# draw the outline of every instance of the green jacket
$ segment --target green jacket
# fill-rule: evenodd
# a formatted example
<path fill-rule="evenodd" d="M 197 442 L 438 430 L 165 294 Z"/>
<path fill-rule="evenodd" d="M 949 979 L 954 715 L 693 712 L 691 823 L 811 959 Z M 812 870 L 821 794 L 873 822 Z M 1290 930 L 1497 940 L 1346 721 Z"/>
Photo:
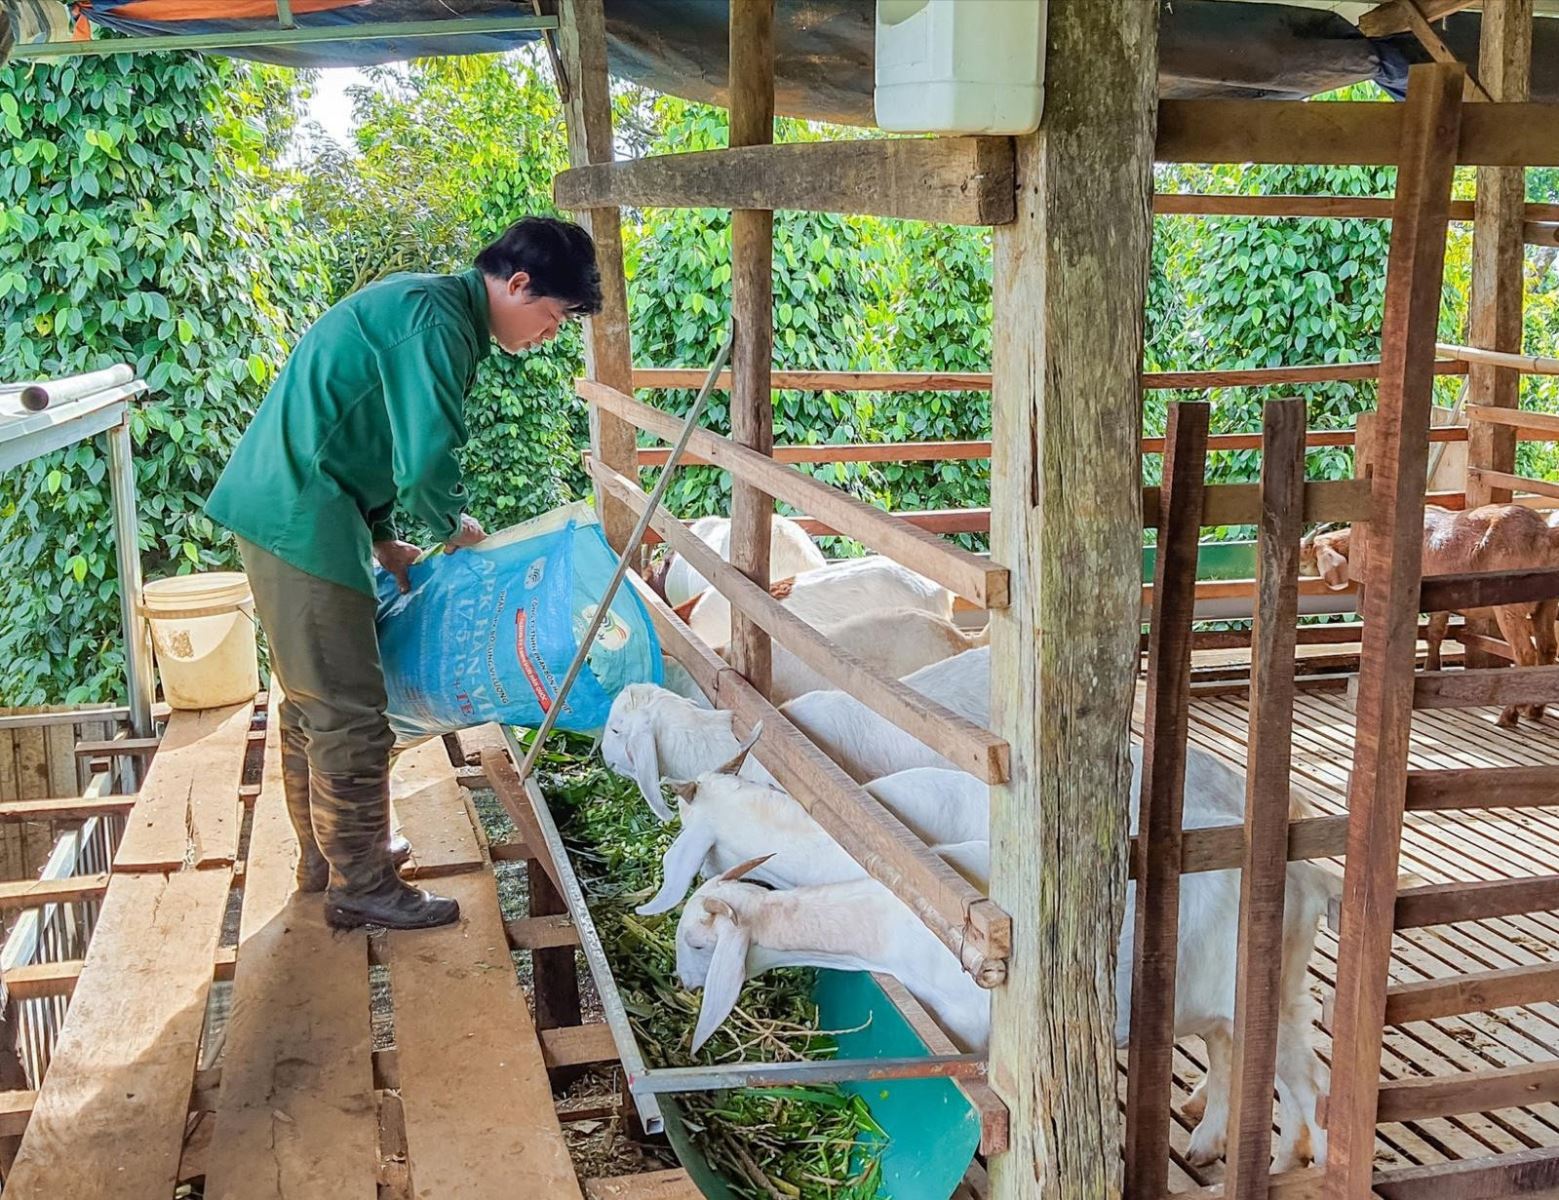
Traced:
<path fill-rule="evenodd" d="M 394 275 L 361 290 L 329 309 L 301 338 L 234 451 L 205 506 L 210 518 L 302 571 L 373 595 L 372 541 L 395 536 L 390 518 L 397 501 L 441 540 L 455 534 L 468 497 L 455 454 L 468 438 L 462 407 L 477 366 L 489 349 L 489 316 L 485 281 L 477 270 L 454 275 Z"/>

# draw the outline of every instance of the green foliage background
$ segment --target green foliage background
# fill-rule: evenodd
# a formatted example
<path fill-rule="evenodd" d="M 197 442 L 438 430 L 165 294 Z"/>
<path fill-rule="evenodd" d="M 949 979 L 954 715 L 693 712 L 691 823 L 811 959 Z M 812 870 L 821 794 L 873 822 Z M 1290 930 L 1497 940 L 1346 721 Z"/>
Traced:
<path fill-rule="evenodd" d="M 231 543 L 200 514 L 199 504 L 293 341 L 325 305 L 394 270 L 460 270 L 482 244 L 522 214 L 551 211 L 550 178 L 566 161 L 564 128 L 549 74 L 539 58 L 524 54 L 381 67 L 355 93 L 354 145 L 339 148 L 298 123 L 308 74 L 167 55 L 0 69 L 0 376 L 13 379 L 132 362 L 154 389 L 134 418 L 147 575 L 231 565 Z M 1378 356 L 1388 224 L 1372 221 L 1159 218 L 1148 306 L 1148 370 L 1357 361 Z M 819 214 L 779 213 L 775 225 L 775 365 L 795 369 L 983 370 L 990 360 L 991 270 L 989 231 Z M 9 586 L 0 636 L 0 705 L 110 698 L 118 693 L 117 603 L 102 454 L 87 445 L 0 478 L 0 557 Z M 587 417 L 570 384 L 582 369 L 581 338 L 572 331 L 526 356 L 488 356 L 467 407 L 473 438 L 466 456 L 476 515 L 494 529 L 588 492 L 579 463 Z M 635 362 L 650 365 L 706 364 L 723 335 L 729 305 L 729 227 L 725 213 L 658 210 L 624 213 Z M 775 393 L 778 442 L 928 441 L 987 437 L 988 394 Z M 817 473 L 875 503 L 904 510 L 988 504 L 988 466 L 978 462 L 820 466 Z M 1160 169 L 1159 190 L 1384 195 L 1394 184 L 1388 169 L 1233 167 Z M 629 153 L 660 153 L 724 145 L 724 112 L 624 87 L 618 97 L 619 135 Z M 1529 252 L 1527 348 L 1552 354 L 1559 337 L 1559 280 L 1554 251 Z M 1344 427 L 1375 398 L 1371 383 L 1282 388 L 1308 398 L 1311 427 Z M 727 511 L 729 485 L 708 469 L 686 469 L 673 486 L 670 503 L 684 517 Z M 1459 338 L 1465 310 L 1471 234 L 1458 226 L 1450 241 L 1442 334 Z M 1263 390 L 1211 392 L 1217 431 L 1256 429 Z M 1214 455 L 1210 470 L 1218 480 L 1254 479 L 1259 459 L 1250 452 Z M 776 128 L 781 141 L 861 135 L 784 119 Z M 1347 451 L 1318 450 L 1309 463 L 1314 479 L 1350 473 Z M 1559 380 L 1528 380 L 1527 405 L 1559 411 Z M 1559 454 L 1528 444 L 1520 469 L 1559 477 Z M 1146 394 L 1143 432 L 1160 433 L 1172 392 Z M 1529 172 L 1530 198 L 1559 201 L 1559 171 Z M 725 397 L 715 397 L 709 423 L 726 428 Z M 663 392 L 658 401 L 680 411 L 691 395 Z"/>

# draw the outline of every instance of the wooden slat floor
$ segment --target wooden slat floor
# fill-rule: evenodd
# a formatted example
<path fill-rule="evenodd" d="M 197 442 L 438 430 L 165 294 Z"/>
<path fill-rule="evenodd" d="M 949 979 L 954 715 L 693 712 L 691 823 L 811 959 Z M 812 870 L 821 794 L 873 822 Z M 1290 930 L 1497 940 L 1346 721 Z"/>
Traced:
<path fill-rule="evenodd" d="M 176 1180 L 194 1182 L 206 1200 L 481 1200 L 517 1196 L 584 1200 L 546 1075 L 548 1064 L 514 967 L 487 848 L 442 744 L 436 740 L 401 757 L 396 767 L 391 804 L 418 852 L 411 869 L 462 901 L 462 920 L 445 929 L 377 937 L 331 931 L 324 925 L 321 897 L 295 894 L 291 878 L 298 851 L 282 796 L 276 731 L 269 729 L 262 747 L 253 739 L 248 769 L 260 779 L 236 865 L 199 869 L 189 854 L 181 870 L 112 876 L 104 914 L 123 910 L 123 934 L 106 915 L 81 971 L 61 1048 L 27 1123 L 14 1180 L 6 1180 L 5 1194 L 46 1198 L 172 1197 Z M 178 765 L 188 769 L 209 724 L 213 752 L 223 763 L 220 799 L 200 769 L 189 774 L 214 817 L 243 818 L 234 737 L 193 713 L 174 721 L 185 735 Z M 591 1194 L 631 1200 L 697 1196 L 684 1172 L 591 1181 Z M 235 956 L 230 1004 L 206 1006 L 214 953 Z M 201 883 L 199 913 L 175 907 L 161 893 Z M 374 1050 L 375 1021 L 393 1023 L 397 1046 Z M 104 1122 L 129 1124 L 127 1113 L 139 1114 L 133 1136 L 104 1138 Z M 207 1013 L 203 1042 L 216 1066 L 196 1071 L 201 1012 Z M 167 833 L 170 846 L 184 836 L 185 806 L 169 806 L 181 828 Z M 127 1012 L 146 1037 L 126 1037 Z M 96 1121 L 80 1120 L 89 1092 Z M 158 1107 L 136 1093 L 155 1089 Z M 392 1013 L 382 1012 L 386 982 Z M 150 950 L 145 925 L 158 935 Z M 168 919 L 156 924 L 159 900 Z"/>
<path fill-rule="evenodd" d="M 1559 873 L 1559 808 L 1410 814 L 1403 842 L 1402 868 L 1427 884 Z M 1540 1004 L 1387 1028 L 1381 1078 L 1391 1080 L 1549 1061 L 1559 1057 L 1559 1004 Z M 1391 980 L 1403 983 L 1464 973 L 1559 960 L 1559 914 L 1550 912 L 1407 931 L 1396 935 Z M 1559 1105 L 1546 1103 L 1491 1113 L 1380 1126 L 1377 1142 L 1377 1170 L 1386 1171 L 1559 1145 Z M 1415 768 L 1495 767 L 1559 763 L 1559 716 L 1512 731 L 1495 727 L 1496 709 L 1421 712 L 1414 717 L 1410 765 Z M 1293 734 L 1293 787 L 1324 813 L 1344 812 L 1355 722 L 1343 692 L 1302 690 L 1297 697 Z M 1193 744 L 1222 758 L 1243 773 L 1249 716 L 1247 696 L 1223 696 L 1193 701 L 1189 734 Z M 1189 1136 L 1189 1123 L 1176 1119 L 1174 1190 L 1219 1182 L 1222 1167 L 1192 1169 L 1180 1158 Z M 1203 1075 L 1205 1061 L 1199 1040 L 1183 1041 L 1176 1057 L 1176 1109 Z M 1324 1001 L 1332 991 L 1337 952 L 1337 937 L 1323 927 L 1311 969 L 1313 992 Z M 1323 1059 L 1331 1056 L 1328 1032 L 1318 1024 L 1317 1035 Z"/>

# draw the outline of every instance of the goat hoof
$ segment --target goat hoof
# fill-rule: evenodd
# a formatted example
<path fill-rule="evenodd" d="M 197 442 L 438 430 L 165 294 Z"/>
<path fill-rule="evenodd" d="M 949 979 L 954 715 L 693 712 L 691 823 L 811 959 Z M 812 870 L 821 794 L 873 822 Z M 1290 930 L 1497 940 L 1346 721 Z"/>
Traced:
<path fill-rule="evenodd" d="M 1226 1139 L 1224 1130 L 1210 1130 L 1205 1122 L 1196 1128 L 1188 1144 L 1186 1155 L 1187 1162 L 1194 1166 L 1203 1167 L 1212 1165 L 1223 1157 L 1226 1147 Z"/>
<path fill-rule="evenodd" d="M 1533 705 L 1529 706 L 1524 706 L 1521 711 L 1521 715 L 1526 717 L 1533 722 L 1541 722 L 1544 716 L 1545 710 L 1544 705 Z"/>
<path fill-rule="evenodd" d="M 1503 711 L 1497 719 L 1495 723 L 1497 727 L 1506 728 L 1514 728 L 1517 723 L 1517 711 L 1513 708 L 1508 708 Z"/>

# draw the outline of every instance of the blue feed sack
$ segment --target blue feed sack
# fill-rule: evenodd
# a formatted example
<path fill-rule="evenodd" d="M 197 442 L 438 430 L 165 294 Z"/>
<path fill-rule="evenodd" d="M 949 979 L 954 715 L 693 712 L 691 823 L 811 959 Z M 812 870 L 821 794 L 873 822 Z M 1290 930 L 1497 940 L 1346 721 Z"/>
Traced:
<path fill-rule="evenodd" d="M 537 727 L 550 707 L 616 566 L 617 558 L 605 540 L 594 512 L 578 502 L 492 535 L 480 545 L 449 554 L 433 553 L 410 568 L 411 591 L 403 596 L 391 575 L 376 567 L 378 637 L 387 686 L 389 720 L 402 743 L 490 722 Z M 630 585 L 620 587 L 583 669 L 564 701 L 556 728 L 591 734 L 604 726 L 613 698 L 629 683 L 664 681 L 660 648 L 645 608 Z"/>

